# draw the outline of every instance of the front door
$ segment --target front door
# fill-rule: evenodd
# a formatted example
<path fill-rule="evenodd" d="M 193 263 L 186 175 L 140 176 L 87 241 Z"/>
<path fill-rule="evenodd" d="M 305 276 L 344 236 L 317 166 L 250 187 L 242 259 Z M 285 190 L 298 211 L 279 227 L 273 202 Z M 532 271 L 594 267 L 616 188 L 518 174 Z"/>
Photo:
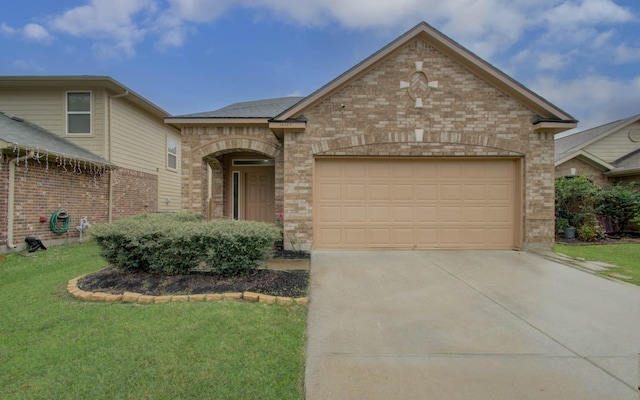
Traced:
<path fill-rule="evenodd" d="M 243 219 L 257 221 L 275 223 L 274 192 L 274 171 L 273 167 L 253 167 L 249 171 L 244 173 L 245 192 L 244 206 L 245 210 Z"/>

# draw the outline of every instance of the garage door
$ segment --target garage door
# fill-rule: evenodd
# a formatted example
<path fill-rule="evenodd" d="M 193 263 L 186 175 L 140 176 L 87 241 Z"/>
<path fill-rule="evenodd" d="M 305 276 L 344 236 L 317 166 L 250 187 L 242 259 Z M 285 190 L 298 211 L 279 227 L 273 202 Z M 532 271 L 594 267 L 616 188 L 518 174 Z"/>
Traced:
<path fill-rule="evenodd" d="M 314 182 L 314 248 L 322 249 L 341 248 L 456 248 L 479 249 L 509 249 L 515 247 L 519 237 L 517 224 L 519 189 L 517 176 L 518 162 L 511 159 L 339 159 L 315 159 Z"/>

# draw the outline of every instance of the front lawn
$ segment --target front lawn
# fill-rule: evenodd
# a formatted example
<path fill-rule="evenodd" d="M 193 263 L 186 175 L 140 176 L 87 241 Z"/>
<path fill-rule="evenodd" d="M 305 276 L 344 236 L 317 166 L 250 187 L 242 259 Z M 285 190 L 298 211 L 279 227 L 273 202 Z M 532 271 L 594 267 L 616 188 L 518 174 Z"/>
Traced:
<path fill-rule="evenodd" d="M 71 399 L 303 399 L 304 357 L 306 309 L 301 307 L 288 307 L 239 302 L 171 303 L 154 305 L 84 302 L 73 299 L 65 290 L 68 279 L 95 271 L 105 266 L 96 243 L 54 247 L 34 253 L 12 253 L 0 265 L 0 399 L 35 399 L 48 398 Z"/>
<path fill-rule="evenodd" d="M 597 245 L 583 245 L 573 246 L 557 243 L 554 248 L 555 252 L 564 254 L 573 257 L 580 257 L 590 261 L 601 261 L 619 266 L 602 272 L 601 275 L 619 274 L 633 278 L 626 281 L 640 286 L 640 243 L 630 243 Z"/>

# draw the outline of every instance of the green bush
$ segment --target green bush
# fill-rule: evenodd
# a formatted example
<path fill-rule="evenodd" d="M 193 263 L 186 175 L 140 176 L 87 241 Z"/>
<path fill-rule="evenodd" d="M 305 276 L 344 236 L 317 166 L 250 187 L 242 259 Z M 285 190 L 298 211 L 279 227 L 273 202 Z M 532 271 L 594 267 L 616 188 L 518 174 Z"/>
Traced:
<path fill-rule="evenodd" d="M 564 177 L 556 179 L 555 184 L 555 196 L 556 218 L 564 218 L 569 226 L 577 228 L 590 221 L 595 214 L 595 209 L 596 197 L 600 189 L 599 187 L 583 176 L 578 176 L 574 177 Z"/>
<path fill-rule="evenodd" d="M 609 186 L 600 191 L 596 197 L 597 203 L 596 212 L 610 218 L 612 223 L 617 227 L 617 232 L 620 233 L 625 231 L 629 223 L 636 215 L 640 214 L 640 191 L 637 190 L 637 185 L 633 183 L 629 185 L 617 184 Z"/>
<path fill-rule="evenodd" d="M 600 239 L 604 236 L 603 230 L 599 222 L 594 218 L 587 221 L 577 228 L 577 234 L 579 239 L 587 242 L 596 241 Z"/>
<path fill-rule="evenodd" d="M 102 249 L 102 254 L 109 263 L 121 270 L 131 272 L 148 272 L 162 274 L 187 274 L 197 266 L 204 266 L 222 275 L 229 276 L 246 274 L 255 270 L 263 260 L 270 257 L 273 250 L 275 241 L 281 238 L 280 231 L 275 225 L 249 221 L 222 220 L 206 222 L 194 214 L 184 213 L 174 214 L 148 214 L 119 220 L 111 224 L 98 225 L 92 228 L 92 234 Z"/>
<path fill-rule="evenodd" d="M 259 222 L 247 221 L 220 220 L 215 222 L 215 230 L 207 237 L 206 252 L 204 259 L 205 266 L 224 276 L 234 276 L 248 274 L 257 269 L 263 260 L 272 256 L 275 242 L 281 238 L 280 229 L 274 225 Z"/>

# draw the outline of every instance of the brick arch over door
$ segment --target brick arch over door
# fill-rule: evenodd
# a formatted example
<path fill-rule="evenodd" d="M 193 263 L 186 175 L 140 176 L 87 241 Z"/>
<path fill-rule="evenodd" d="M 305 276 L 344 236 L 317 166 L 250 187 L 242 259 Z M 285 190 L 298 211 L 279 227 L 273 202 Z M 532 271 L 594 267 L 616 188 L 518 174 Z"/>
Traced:
<path fill-rule="evenodd" d="M 282 146 L 255 139 L 238 137 L 230 137 L 212 141 L 196 148 L 188 154 L 188 159 L 183 161 L 182 171 L 183 175 L 183 186 L 182 190 L 183 202 L 183 210 L 199 213 L 203 215 L 207 215 L 207 205 L 206 201 L 207 195 L 206 184 L 208 177 L 206 176 L 207 166 L 210 162 L 208 160 L 227 153 L 247 151 L 254 152 L 276 159 L 282 152 Z M 212 166 L 214 173 L 214 177 L 223 175 L 219 165 Z M 218 214 L 221 208 L 215 207 L 216 212 L 213 214 Z M 221 218 L 223 215 L 214 215 L 215 218 Z"/>
<path fill-rule="evenodd" d="M 417 141 L 415 132 L 408 133 L 389 133 L 367 134 L 356 134 L 348 136 L 323 140 L 313 144 L 311 152 L 315 155 L 331 155 L 336 151 L 342 152 L 346 149 L 366 146 L 372 148 L 378 145 L 388 146 L 389 144 L 406 145 L 410 147 L 404 150 L 411 152 L 415 151 L 420 152 L 417 146 L 438 144 L 444 146 L 456 146 L 450 151 L 457 152 L 463 149 L 467 151 L 469 155 L 506 155 L 513 156 L 525 154 L 525 149 L 515 148 L 512 141 L 485 135 L 467 135 L 456 133 L 424 133 L 422 141 Z M 432 155 L 450 155 L 444 153 L 447 149 L 442 149 L 439 154 Z M 406 154 L 410 155 L 421 155 L 419 154 Z"/>

